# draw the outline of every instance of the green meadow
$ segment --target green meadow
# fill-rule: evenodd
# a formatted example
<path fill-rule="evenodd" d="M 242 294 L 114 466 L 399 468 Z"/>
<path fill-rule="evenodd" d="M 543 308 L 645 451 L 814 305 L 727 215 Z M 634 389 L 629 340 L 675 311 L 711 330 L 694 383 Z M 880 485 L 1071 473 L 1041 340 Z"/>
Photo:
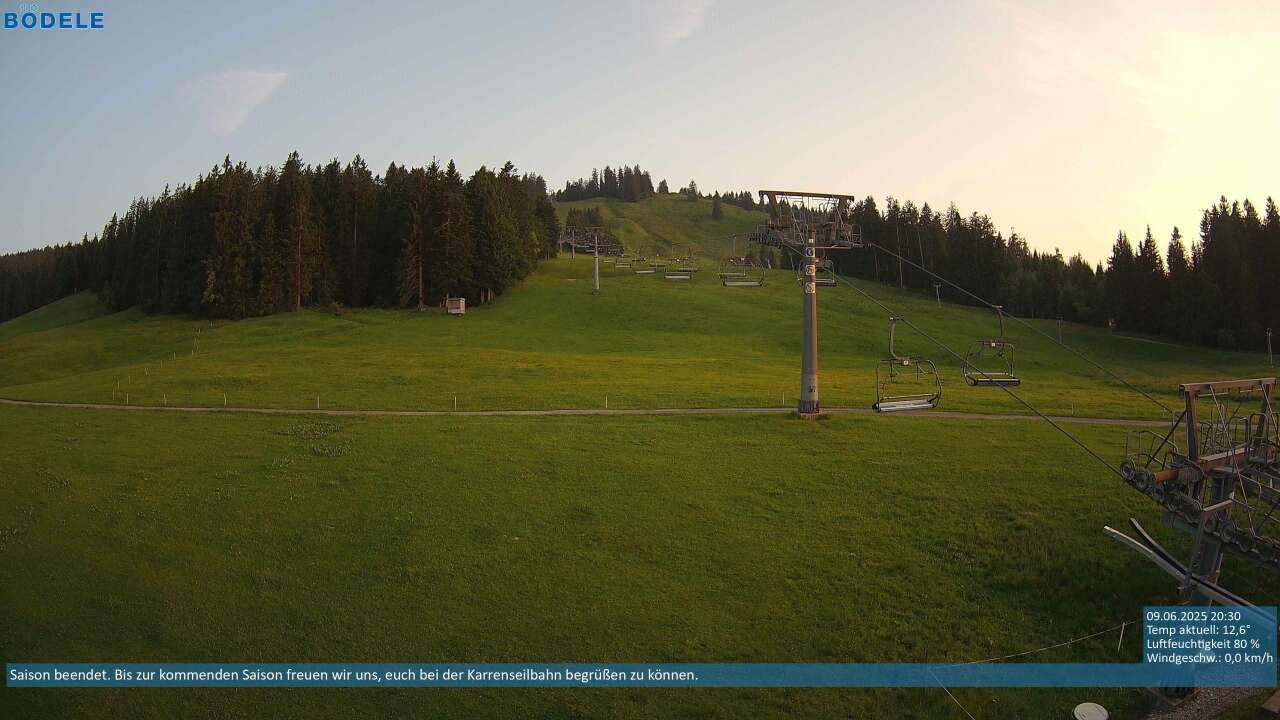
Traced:
<path fill-rule="evenodd" d="M 1137 619 L 1143 605 L 1175 601 L 1174 583 L 1136 555 L 1104 537 L 1100 528 L 1137 517 L 1180 551 L 1187 543 L 1161 528 L 1152 504 L 1100 469 L 1042 423 L 847 416 L 813 424 L 782 416 L 572 418 L 340 418 L 162 414 L 0 407 L 4 505 L 0 506 L 0 647 L 5 658 L 29 661 L 672 662 L 962 662 L 1034 649 Z M 12 690 L 0 692 L 5 717 L 233 717 L 248 714 L 291 717 L 379 716 L 494 717 L 963 717 L 942 691 L 283 691 Z M 957 691 L 958 699 L 981 717 L 1063 717 L 1084 698 L 1130 712 L 1144 702 L 1137 691 Z M 1039 661 L 1135 661 L 1139 633 L 1131 632 L 1118 652 L 1116 633 L 1030 658 Z M 1230 562 L 1226 582 L 1245 595 L 1273 598 L 1280 587 Z M 1117 427 L 1076 426 L 1083 438 L 1106 453 L 1119 452 Z"/>
<path fill-rule="evenodd" d="M 846 415 L 811 424 L 781 415 L 579 417 L 349 417 L 129 412 L 0 405 L 0 658 L 25 661 L 272 662 L 969 662 L 1043 647 L 1138 619 L 1142 606 L 1176 602 L 1175 582 L 1100 532 L 1135 517 L 1180 554 L 1188 540 L 1161 527 L 1156 507 L 1043 422 Z M 724 288 L 715 274 L 731 233 L 749 231 L 757 216 L 727 206 L 720 224 L 706 217 L 706 204 L 665 197 L 650 203 L 595 202 L 627 245 L 652 254 L 692 242 L 704 271 L 684 284 L 603 266 L 601 295 L 591 295 L 591 259 L 551 259 L 515 290 L 458 318 L 437 310 L 315 310 L 233 322 L 106 311 L 92 294 L 77 295 L 0 325 L 0 398 L 54 402 L 291 409 L 441 410 L 774 407 L 796 402 L 801 296 L 792 271 L 771 271 L 763 288 Z M 965 717 L 944 691 L 591 690 L 405 691 L 13 690 L 0 691 L 0 717 L 452 717 Z M 1179 382 L 1271 374 L 1264 355 L 1218 352 L 1066 324 L 1062 340 L 1173 407 Z M 1014 323 L 1020 397 L 1049 414 L 1160 420 L 1164 411 L 1040 335 Z M 848 287 L 820 289 L 822 392 L 826 406 L 869 407 L 876 365 L 887 353 L 887 314 Z M 1146 700 L 1136 691 L 956 690 L 955 697 L 978 717 L 1065 717 L 1078 701 L 1100 701 L 1120 717 L 1137 717 Z M 857 284 L 959 353 L 997 331 L 993 314 L 870 283 Z M 1009 394 L 965 385 L 958 360 L 902 326 L 897 350 L 934 359 L 944 380 L 943 409 L 988 413 L 1027 413 Z M 1132 629 L 1117 649 L 1118 633 L 1029 656 L 1035 662 L 1133 662 L 1140 634 Z M 1115 464 L 1122 458 L 1126 427 L 1076 424 L 1069 430 Z M 1280 583 L 1230 561 L 1223 582 L 1246 598 L 1276 598 Z M 1056 338 L 1058 323 L 1033 319 L 1033 326 Z"/>
<path fill-rule="evenodd" d="M 92 296 L 71 297 L 39 312 L 56 313 L 62 304 L 79 321 L 58 328 L 20 317 L 0 340 L 0 397 L 24 400 L 162 405 L 265 407 L 314 408 L 353 409 L 463 410 L 585 408 L 760 407 L 793 404 L 798 387 L 800 300 L 794 272 L 774 270 L 763 288 L 725 288 L 717 281 L 715 260 L 703 258 L 697 279 L 681 283 L 604 266 L 601 295 L 592 296 L 590 258 L 546 261 L 538 273 L 495 303 L 472 308 L 460 319 L 435 308 L 428 312 L 364 309 L 337 314 L 317 309 L 234 322 L 147 315 L 136 309 L 114 314 L 89 313 Z M 1049 414 L 1163 419 L 1163 410 L 1055 344 L 1056 321 L 1031 321 L 1047 338 L 1014 322 L 1005 336 L 1016 345 L 1016 370 L 1025 382 L 1016 393 Z M 1102 329 L 1067 324 L 1062 331 L 1065 343 L 1173 407 L 1179 382 L 1227 377 L 1251 377 L 1268 372 L 1266 355 L 1220 352 L 1112 335 Z M 874 401 L 875 366 L 888 353 L 887 313 L 845 286 L 820 289 L 820 341 L 823 402 L 829 406 L 869 407 Z M 998 334 L 993 312 L 947 304 L 872 283 L 858 285 L 963 356 L 974 341 Z M 970 388 L 960 376 L 961 361 L 900 324 L 896 350 L 934 360 L 944 383 L 943 409 L 1026 413 L 1026 409 L 999 388 Z"/>

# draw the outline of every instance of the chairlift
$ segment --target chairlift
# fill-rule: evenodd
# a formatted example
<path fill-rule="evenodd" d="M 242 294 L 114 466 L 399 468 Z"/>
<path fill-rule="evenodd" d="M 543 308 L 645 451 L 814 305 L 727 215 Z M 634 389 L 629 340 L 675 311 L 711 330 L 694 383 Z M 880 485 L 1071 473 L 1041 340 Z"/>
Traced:
<path fill-rule="evenodd" d="M 825 287 L 832 287 L 837 286 L 838 282 L 829 259 L 823 258 L 816 263 L 814 280 L 813 281 L 816 286 Z M 802 273 L 798 273 L 797 277 L 803 284 L 804 278 Z"/>
<path fill-rule="evenodd" d="M 731 257 L 726 260 L 722 260 L 718 269 L 718 277 L 722 280 L 747 278 L 747 273 L 743 270 L 739 269 L 742 265 L 737 258 Z"/>
<path fill-rule="evenodd" d="M 721 279 L 723 287 L 762 287 L 765 283 L 765 273 L 761 272 L 758 276 L 754 277 L 749 276 L 745 273 L 740 273 L 732 277 L 726 277 L 726 273 L 721 273 Z"/>
<path fill-rule="evenodd" d="M 652 268 L 641 268 L 639 269 L 635 269 L 633 272 L 638 275 L 655 274 L 656 270 Z"/>
<path fill-rule="evenodd" d="M 889 317 L 889 356 L 878 364 L 876 370 L 876 401 L 872 407 L 877 412 L 890 412 L 931 409 L 937 407 L 942 395 L 942 383 L 933 362 L 926 359 L 898 355 L 895 350 L 896 323 L 902 318 Z"/>
<path fill-rule="evenodd" d="M 999 322 L 1000 333 L 998 338 L 975 341 L 966 357 L 963 369 L 964 377 L 971 386 L 980 387 L 1020 386 L 1021 380 L 1015 375 L 1014 358 L 1014 345 L 1005 340 L 1003 306 L 995 306 Z"/>
<path fill-rule="evenodd" d="M 668 272 L 664 274 L 664 278 L 668 280 L 691 280 L 693 276 L 691 273 L 681 272 Z"/>
<path fill-rule="evenodd" d="M 630 269 L 632 266 L 629 261 L 619 261 L 615 263 L 615 268 L 624 269 Z"/>

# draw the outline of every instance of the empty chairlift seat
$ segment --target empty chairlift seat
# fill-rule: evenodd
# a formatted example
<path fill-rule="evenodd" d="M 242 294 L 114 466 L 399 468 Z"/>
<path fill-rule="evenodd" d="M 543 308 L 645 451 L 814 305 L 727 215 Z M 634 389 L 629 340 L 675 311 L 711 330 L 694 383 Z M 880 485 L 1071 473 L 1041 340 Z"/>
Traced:
<path fill-rule="evenodd" d="M 879 413 L 931 409 L 937 407 L 942 395 L 942 383 L 933 363 L 926 359 L 897 354 L 895 348 L 896 324 L 901 318 L 890 317 L 889 355 L 876 366 L 876 401 L 872 408 Z"/>
<path fill-rule="evenodd" d="M 971 386 L 982 387 L 1019 386 L 1022 380 L 1015 374 L 1014 353 L 1014 345 L 1004 339 L 1003 306 L 994 306 L 998 316 L 1000 333 L 998 338 L 974 341 L 964 361 L 963 373 L 966 380 Z"/>
<path fill-rule="evenodd" d="M 762 287 L 765 283 L 765 275 L 762 271 L 758 276 L 749 276 L 745 273 L 729 276 L 723 273 L 721 275 L 722 285 L 725 287 Z"/>

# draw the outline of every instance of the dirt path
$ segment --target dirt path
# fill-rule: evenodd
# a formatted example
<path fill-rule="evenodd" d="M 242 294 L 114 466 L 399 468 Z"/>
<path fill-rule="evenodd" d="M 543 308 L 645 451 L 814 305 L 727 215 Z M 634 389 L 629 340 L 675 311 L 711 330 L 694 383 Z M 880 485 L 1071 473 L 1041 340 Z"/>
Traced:
<path fill-rule="evenodd" d="M 643 409 L 570 409 L 522 410 L 432 411 L 397 410 L 292 409 L 286 408 L 150 406 L 139 406 L 99 403 L 75 403 L 16 400 L 0 398 L 0 404 L 15 406 L 146 412 L 217 413 L 239 413 L 285 415 L 359 416 L 384 417 L 523 417 L 712 415 L 788 414 L 794 411 L 789 407 L 667 408 Z M 894 413 L 914 417 L 994 421 L 1030 421 L 1041 420 L 1035 415 L 977 413 L 933 410 Z M 1168 427 L 1167 421 L 1063 416 L 1050 416 L 1055 422 L 1073 424 Z M 827 408 L 824 412 L 828 414 L 876 415 L 870 408 Z"/>

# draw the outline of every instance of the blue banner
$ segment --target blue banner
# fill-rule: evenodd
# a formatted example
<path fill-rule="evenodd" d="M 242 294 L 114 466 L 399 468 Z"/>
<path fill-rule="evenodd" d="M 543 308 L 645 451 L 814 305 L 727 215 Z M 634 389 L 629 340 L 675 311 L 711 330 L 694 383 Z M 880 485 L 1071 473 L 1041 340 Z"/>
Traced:
<path fill-rule="evenodd" d="M 1155 607 L 1144 610 L 1143 661 L 1138 663 L 1037 663 L 901 664 L 642 663 L 358 664 L 326 663 L 8 663 L 5 670 L 7 687 L 686 687 L 888 688 L 901 687 L 1065 688 L 1070 687 L 1276 687 L 1276 608 Z"/>

